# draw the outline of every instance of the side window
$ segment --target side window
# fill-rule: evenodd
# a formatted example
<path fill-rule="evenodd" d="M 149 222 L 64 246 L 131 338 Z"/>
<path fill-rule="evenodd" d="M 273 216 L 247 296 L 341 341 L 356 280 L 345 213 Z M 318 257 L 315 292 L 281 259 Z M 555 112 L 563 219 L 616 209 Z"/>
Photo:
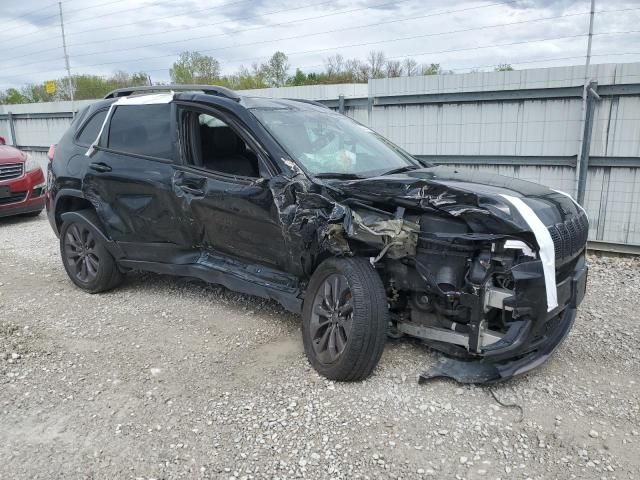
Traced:
<path fill-rule="evenodd" d="M 108 110 L 102 110 L 94 114 L 91 118 L 85 125 L 77 138 L 77 143 L 82 146 L 89 146 L 95 141 L 105 119 L 108 112 Z"/>
<path fill-rule="evenodd" d="M 116 107 L 110 122 L 107 148 L 127 153 L 137 154 L 167 159 L 172 159 L 172 147 L 170 121 L 171 104 L 151 104 L 149 105 L 125 105 Z"/>
<path fill-rule="evenodd" d="M 186 153 L 185 157 L 188 164 L 209 170 L 230 175 L 256 178 L 260 176 L 258 157 L 234 129 L 222 120 L 209 114 L 185 110 L 181 114 L 181 129 L 184 140 Z"/>

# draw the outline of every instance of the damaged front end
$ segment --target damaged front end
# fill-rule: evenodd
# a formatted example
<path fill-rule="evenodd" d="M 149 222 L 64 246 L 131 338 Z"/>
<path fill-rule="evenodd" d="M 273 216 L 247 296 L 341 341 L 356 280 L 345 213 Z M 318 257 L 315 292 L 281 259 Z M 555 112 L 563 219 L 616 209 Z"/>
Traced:
<path fill-rule="evenodd" d="M 464 383 L 494 382 L 527 372 L 543 363 L 568 334 L 576 315 L 576 308 L 583 298 L 586 282 L 585 246 L 588 223 L 585 213 L 571 201 L 562 200 L 562 194 L 545 194 L 547 203 L 556 202 L 555 210 L 564 211 L 561 222 L 545 229 L 554 245 L 543 250 L 539 233 L 527 223 L 526 213 L 501 201 L 495 191 L 490 195 L 444 184 L 433 177 L 428 181 L 412 171 L 413 180 L 386 178 L 331 184 L 335 191 L 327 190 L 314 196 L 314 207 L 321 197 L 324 208 L 306 211 L 316 222 L 316 246 L 334 255 L 368 256 L 385 283 L 391 320 L 390 335 L 416 337 L 447 356 L 421 377 L 421 381 L 446 376 Z M 551 238 L 563 227 L 565 237 Z M 543 212 L 535 217 L 548 223 Z"/>

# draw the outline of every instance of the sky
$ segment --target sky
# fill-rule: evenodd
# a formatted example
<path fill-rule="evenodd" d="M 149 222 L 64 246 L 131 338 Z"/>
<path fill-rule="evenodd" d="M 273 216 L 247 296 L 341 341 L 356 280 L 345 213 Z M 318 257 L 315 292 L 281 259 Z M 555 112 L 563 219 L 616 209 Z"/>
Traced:
<path fill-rule="evenodd" d="M 590 0 L 222 0 L 63 0 L 62 5 L 70 65 L 72 74 L 108 75 L 118 70 L 129 72 L 147 71 L 153 82 L 169 81 L 169 67 L 181 51 L 197 51 L 218 58 L 224 74 L 235 73 L 240 66 L 263 62 L 277 50 L 287 53 L 292 75 L 298 66 L 306 71 L 322 71 L 326 57 L 338 53 L 347 58 L 365 58 L 370 50 L 381 50 L 390 58 L 401 60 L 410 55 L 420 63 L 438 63 L 445 69 L 460 73 L 472 70 L 492 70 L 495 65 L 507 63 L 518 69 L 585 64 Z M 0 90 L 63 77 L 65 69 L 58 3 L 47 0 L 0 0 Z M 592 63 L 640 62 L 640 0 L 596 0 Z"/>

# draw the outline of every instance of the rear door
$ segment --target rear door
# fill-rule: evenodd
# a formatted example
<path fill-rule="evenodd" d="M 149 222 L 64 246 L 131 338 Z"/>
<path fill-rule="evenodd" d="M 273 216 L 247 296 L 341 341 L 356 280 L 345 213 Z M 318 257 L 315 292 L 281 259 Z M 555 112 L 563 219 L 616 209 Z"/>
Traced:
<path fill-rule="evenodd" d="M 186 210 L 183 201 L 173 193 L 172 182 L 175 171 L 175 107 L 171 102 L 143 105 L 113 105 L 109 123 L 105 127 L 94 152 L 88 159 L 87 172 L 84 178 L 83 193 L 95 205 L 98 215 L 109 234 L 123 249 L 127 258 L 172 263 L 186 252 L 193 251 L 191 227 L 192 223 L 185 214 Z"/>
<path fill-rule="evenodd" d="M 272 165 L 267 162 L 264 152 L 250 134 L 234 116 L 227 112 L 184 105 L 178 105 L 178 124 L 183 161 L 180 172 L 176 174 L 175 186 L 186 198 L 199 229 L 195 241 L 206 249 L 235 256 L 250 262 L 285 270 L 288 264 L 283 233 L 268 180 L 274 172 Z"/>

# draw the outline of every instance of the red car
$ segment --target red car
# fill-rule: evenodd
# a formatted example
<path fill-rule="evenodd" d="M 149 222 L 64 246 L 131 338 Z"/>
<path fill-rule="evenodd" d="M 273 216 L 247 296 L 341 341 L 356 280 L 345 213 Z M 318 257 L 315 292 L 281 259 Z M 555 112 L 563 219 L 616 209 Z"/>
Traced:
<path fill-rule="evenodd" d="M 0 217 L 24 214 L 36 216 L 44 209 L 46 184 L 43 172 L 37 161 L 19 150 L 6 144 L 4 138 L 0 137 Z"/>

